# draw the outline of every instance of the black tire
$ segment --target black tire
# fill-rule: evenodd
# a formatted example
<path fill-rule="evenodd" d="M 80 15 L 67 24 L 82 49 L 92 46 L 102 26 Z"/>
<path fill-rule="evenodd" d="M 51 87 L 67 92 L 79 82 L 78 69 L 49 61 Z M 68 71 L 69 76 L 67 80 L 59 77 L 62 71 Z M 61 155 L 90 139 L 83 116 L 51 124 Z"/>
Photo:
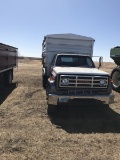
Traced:
<path fill-rule="evenodd" d="M 1 89 L 4 88 L 5 82 L 5 78 L 3 73 L 1 74 L 0 75 L 0 87 Z"/>
<path fill-rule="evenodd" d="M 44 89 L 46 89 L 46 88 L 48 77 L 43 75 L 42 80 L 42 84 Z"/>
<path fill-rule="evenodd" d="M 13 75 L 12 71 L 8 71 L 5 76 L 5 85 L 7 86 L 11 84 L 12 84 L 13 76 Z"/>
<path fill-rule="evenodd" d="M 53 115 L 55 112 L 57 107 L 55 106 L 57 105 L 53 105 L 49 104 L 48 105 L 47 111 L 48 115 Z"/>
<path fill-rule="evenodd" d="M 112 89 L 117 92 L 120 93 L 120 68 L 118 67 L 114 69 L 113 70 L 111 74 L 111 78 L 113 81 L 112 85 Z"/>

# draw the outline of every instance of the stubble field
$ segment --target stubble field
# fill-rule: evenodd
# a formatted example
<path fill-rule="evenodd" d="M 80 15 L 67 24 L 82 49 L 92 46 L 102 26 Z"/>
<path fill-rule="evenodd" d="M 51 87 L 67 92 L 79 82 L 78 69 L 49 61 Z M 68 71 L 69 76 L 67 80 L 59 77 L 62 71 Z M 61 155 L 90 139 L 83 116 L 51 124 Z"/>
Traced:
<path fill-rule="evenodd" d="M 47 116 L 47 107 L 46 96 L 45 91 L 42 86 L 41 73 L 41 62 L 37 60 L 24 60 L 19 60 L 19 70 L 15 69 L 14 74 L 14 83 L 0 92 L 0 160 L 92 160 L 107 160 L 105 159 L 114 160 L 120 160 L 120 94 L 113 92 L 115 95 L 115 101 L 113 104 L 107 105 L 97 101 L 94 103 L 88 101 L 84 103 L 80 102 L 74 102 L 68 105 L 61 105 L 55 114 L 51 116 Z M 114 63 L 104 63 L 104 67 L 102 69 L 109 72 L 115 67 Z"/>

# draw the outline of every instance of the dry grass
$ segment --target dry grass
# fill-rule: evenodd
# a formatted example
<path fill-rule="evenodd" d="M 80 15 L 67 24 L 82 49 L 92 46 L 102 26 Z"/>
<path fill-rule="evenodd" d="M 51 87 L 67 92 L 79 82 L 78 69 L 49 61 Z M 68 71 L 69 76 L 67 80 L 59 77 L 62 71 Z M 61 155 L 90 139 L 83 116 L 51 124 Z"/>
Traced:
<path fill-rule="evenodd" d="M 0 160 L 57 160 L 91 160 L 89 159 L 96 160 L 107 160 L 105 159 L 114 160 L 120 160 L 120 103 L 119 101 L 120 97 L 118 93 L 115 93 L 115 103 L 109 106 L 99 102 L 91 103 L 93 102 L 80 103 L 82 102 L 74 103 L 74 102 L 65 106 L 60 106 L 54 116 L 49 117 L 47 114 L 47 107 L 45 91 L 42 87 L 41 78 L 41 62 L 36 60 L 27 60 L 25 61 L 23 60 L 19 62 L 19 68 L 18 73 L 15 69 L 15 74 L 14 81 L 13 85 L 7 88 L 0 92 L 0 149 Z M 105 63 L 103 69 L 109 72 L 115 67 L 114 63 Z"/>

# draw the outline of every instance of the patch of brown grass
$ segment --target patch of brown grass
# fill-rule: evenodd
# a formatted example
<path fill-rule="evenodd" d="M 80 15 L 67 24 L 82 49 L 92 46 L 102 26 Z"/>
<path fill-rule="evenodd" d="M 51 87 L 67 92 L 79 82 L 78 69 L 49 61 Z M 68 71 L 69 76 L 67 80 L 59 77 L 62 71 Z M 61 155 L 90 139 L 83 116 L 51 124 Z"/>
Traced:
<path fill-rule="evenodd" d="M 1 100 L 0 101 L 0 160 L 52 160 L 56 159 L 73 160 L 85 159 L 89 160 L 94 159 L 100 159 L 119 160 L 120 158 L 120 104 L 119 100 L 120 98 L 119 94 L 114 92 L 116 97 L 115 98 L 115 102 L 109 106 L 98 101 L 82 103 L 83 102 L 72 102 L 67 105 L 63 105 L 59 106 L 56 113 L 52 116 L 47 116 L 47 106 L 45 90 L 42 88 L 41 73 L 41 61 L 36 61 L 24 60 L 21 62 L 19 62 L 19 71 L 15 71 L 14 84 L 6 89 L 0 93 Z M 109 63 L 104 63 L 104 70 L 111 72 L 111 71 L 115 64 Z"/>

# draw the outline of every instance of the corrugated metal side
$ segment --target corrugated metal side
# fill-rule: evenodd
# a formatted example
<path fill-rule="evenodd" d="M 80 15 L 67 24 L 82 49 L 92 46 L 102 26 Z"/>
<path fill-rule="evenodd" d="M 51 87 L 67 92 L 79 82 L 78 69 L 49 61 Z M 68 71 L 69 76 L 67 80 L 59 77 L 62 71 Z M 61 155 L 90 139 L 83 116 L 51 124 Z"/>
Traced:
<path fill-rule="evenodd" d="M 92 55 L 92 47 L 91 46 L 83 45 L 72 45 L 58 44 L 52 44 L 48 43 L 50 44 L 46 44 L 48 45 L 44 48 L 44 51 L 48 52 L 46 51 L 53 52 L 73 52 L 83 54 L 87 54 Z"/>

